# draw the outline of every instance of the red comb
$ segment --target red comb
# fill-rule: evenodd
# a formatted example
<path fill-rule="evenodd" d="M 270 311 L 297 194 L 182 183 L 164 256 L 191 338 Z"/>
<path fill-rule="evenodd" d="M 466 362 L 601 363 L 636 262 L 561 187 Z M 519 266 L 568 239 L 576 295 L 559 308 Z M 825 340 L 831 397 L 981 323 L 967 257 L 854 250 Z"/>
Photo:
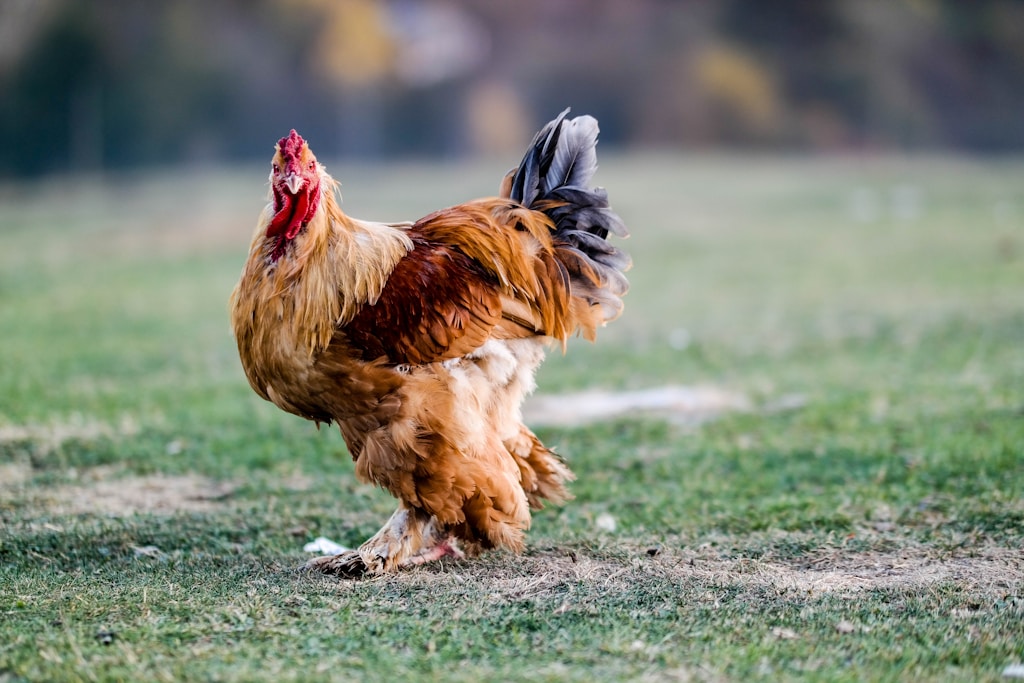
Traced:
<path fill-rule="evenodd" d="M 298 158 L 304 145 L 306 145 L 305 141 L 293 128 L 289 135 L 280 139 L 278 143 L 278 147 L 282 155 L 286 160 L 290 158 Z"/>

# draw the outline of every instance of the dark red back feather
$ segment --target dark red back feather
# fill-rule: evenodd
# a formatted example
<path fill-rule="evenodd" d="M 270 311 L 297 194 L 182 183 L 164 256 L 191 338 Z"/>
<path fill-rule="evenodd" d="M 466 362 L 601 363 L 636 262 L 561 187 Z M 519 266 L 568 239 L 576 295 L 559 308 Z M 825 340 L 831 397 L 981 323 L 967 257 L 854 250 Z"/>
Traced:
<path fill-rule="evenodd" d="M 475 261 L 456 249 L 415 237 L 415 249 L 398 263 L 378 301 L 373 305 L 364 306 L 343 330 L 351 345 L 360 350 L 365 361 L 384 357 L 394 364 L 421 364 L 458 357 L 474 350 L 484 343 L 502 315 L 498 282 Z"/>

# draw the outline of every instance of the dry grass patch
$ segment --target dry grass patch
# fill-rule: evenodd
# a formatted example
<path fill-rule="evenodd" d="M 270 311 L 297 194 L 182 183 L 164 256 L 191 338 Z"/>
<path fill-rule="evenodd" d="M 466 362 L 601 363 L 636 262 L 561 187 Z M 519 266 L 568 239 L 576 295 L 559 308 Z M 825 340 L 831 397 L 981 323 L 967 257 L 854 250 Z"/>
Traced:
<path fill-rule="evenodd" d="M 19 500 L 23 506 L 22 514 L 26 516 L 94 514 L 119 517 L 125 517 L 140 513 L 169 515 L 181 512 L 205 512 L 223 508 L 237 487 L 233 483 L 220 482 L 194 474 L 177 475 L 157 474 L 143 476 L 125 475 L 115 468 L 105 467 L 90 468 L 78 474 L 79 483 L 29 488 L 24 486 L 32 470 L 27 466 L 10 466 L 22 476 L 22 490 L 17 494 L 0 492 L 0 499 Z"/>
<path fill-rule="evenodd" d="M 60 418 L 54 418 L 47 422 L 39 422 L 24 424 L 0 424 L 0 446 L 28 441 L 37 453 L 50 453 L 69 441 L 94 441 L 101 438 L 128 437 L 136 435 L 139 430 L 136 420 L 128 415 L 123 416 L 117 424 L 102 421 L 76 413 Z"/>
<path fill-rule="evenodd" d="M 677 564 L 673 570 L 681 580 L 695 581 L 712 585 L 732 585 L 816 594 L 836 593 L 854 595 L 863 591 L 886 589 L 924 589 L 946 583 L 961 584 L 979 592 L 1002 596 L 1019 589 L 1024 581 L 1024 563 L 1019 552 L 1004 547 L 992 546 L 975 548 L 957 553 L 943 554 L 932 548 L 921 546 L 909 546 L 890 551 L 847 552 L 825 548 L 811 553 L 810 557 L 788 562 L 772 560 L 702 558 L 695 554 Z"/>
<path fill-rule="evenodd" d="M 677 587 L 679 596 L 705 592 L 708 600 L 715 601 L 716 589 L 737 589 L 746 594 L 795 594 L 810 598 L 832 595 L 853 598 L 868 591 L 888 590 L 925 592 L 943 585 L 959 585 L 978 596 L 999 600 L 1020 594 L 1024 585 L 1024 558 L 1018 550 L 990 544 L 946 553 L 924 545 L 910 545 L 890 550 L 856 552 L 824 547 L 792 561 L 727 557 L 708 547 L 675 550 L 656 547 L 632 547 L 628 556 L 611 557 L 578 549 L 542 549 L 517 557 L 504 553 L 493 553 L 475 561 L 422 568 L 389 576 L 337 583 L 337 591 L 346 592 L 366 582 L 384 584 L 379 596 L 383 603 L 394 606 L 394 597 L 386 588 L 456 595 L 479 592 L 482 602 L 465 607 L 470 610 L 526 601 L 554 606 L 554 615 L 599 604 L 607 594 L 624 594 L 654 585 Z"/>

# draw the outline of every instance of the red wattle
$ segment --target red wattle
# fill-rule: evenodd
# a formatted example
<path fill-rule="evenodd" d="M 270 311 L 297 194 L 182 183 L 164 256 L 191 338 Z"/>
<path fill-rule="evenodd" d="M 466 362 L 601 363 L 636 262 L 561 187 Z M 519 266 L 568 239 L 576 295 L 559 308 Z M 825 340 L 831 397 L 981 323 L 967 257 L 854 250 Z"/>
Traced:
<path fill-rule="evenodd" d="M 301 192 L 294 197 L 295 201 L 288 224 L 288 228 L 285 234 L 286 239 L 290 240 L 294 238 L 307 221 L 307 216 L 309 212 L 310 198 L 310 191 Z"/>
<path fill-rule="evenodd" d="M 278 238 L 273 252 L 274 261 L 283 253 L 285 243 L 295 238 L 298 234 L 312 219 L 318 208 L 320 200 L 320 185 L 318 183 L 313 187 L 294 195 L 274 187 L 274 204 L 276 211 L 267 228 L 266 233 L 267 238 Z"/>
<path fill-rule="evenodd" d="M 275 191 L 275 206 L 276 212 L 267 228 L 266 234 L 269 238 L 284 233 L 291 222 L 291 219 L 294 213 L 295 197 L 286 193 Z"/>
<path fill-rule="evenodd" d="M 306 211 L 302 221 L 302 225 L 306 225 L 311 222 L 318 209 L 321 198 L 321 193 L 320 184 L 318 181 L 315 185 L 311 187 L 308 193 L 308 203 Z"/>

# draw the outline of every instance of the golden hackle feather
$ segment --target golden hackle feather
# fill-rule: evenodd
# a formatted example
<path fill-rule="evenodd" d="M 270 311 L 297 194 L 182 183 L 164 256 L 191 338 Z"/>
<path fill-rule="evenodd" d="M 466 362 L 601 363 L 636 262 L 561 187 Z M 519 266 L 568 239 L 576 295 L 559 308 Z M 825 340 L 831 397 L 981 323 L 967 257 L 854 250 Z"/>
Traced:
<path fill-rule="evenodd" d="M 380 295 L 395 264 L 412 249 L 412 243 L 404 229 L 409 224 L 384 224 L 361 221 L 349 217 L 341 211 L 336 198 L 336 183 L 325 171 L 321 171 L 322 205 L 307 227 L 293 241 L 293 253 L 287 258 L 272 260 L 273 242 L 265 239 L 266 228 L 273 216 L 273 208 L 268 204 L 258 221 L 245 268 L 232 296 L 231 309 L 239 314 L 258 313 L 272 316 L 270 320 L 253 322 L 255 327 L 285 323 L 292 329 L 292 339 L 300 341 L 309 355 L 327 347 L 338 328 L 352 318 L 362 306 L 374 303 Z"/>

